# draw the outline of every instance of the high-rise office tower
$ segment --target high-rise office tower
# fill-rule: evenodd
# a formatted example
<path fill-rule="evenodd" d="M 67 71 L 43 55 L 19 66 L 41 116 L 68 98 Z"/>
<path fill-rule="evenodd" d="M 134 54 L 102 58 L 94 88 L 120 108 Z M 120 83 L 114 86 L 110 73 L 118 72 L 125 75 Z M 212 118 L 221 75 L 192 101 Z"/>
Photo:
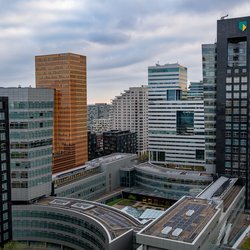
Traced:
<path fill-rule="evenodd" d="M 88 159 L 87 128 L 87 106 L 86 83 L 86 56 L 69 53 L 59 54 L 36 56 L 36 88 L 49 88 L 55 90 L 54 125 L 53 152 L 53 173 L 55 173 L 77 167 L 83 165 Z"/>
<path fill-rule="evenodd" d="M 205 163 L 207 171 L 212 172 L 210 173 L 215 173 L 216 169 L 216 44 L 202 44 L 202 58 L 203 78 L 204 100 L 204 111 L 205 133 L 205 159 L 206 163 Z"/>
<path fill-rule="evenodd" d="M 51 191 L 52 169 L 52 143 L 53 121 L 53 90 L 47 89 L 21 88 L 0 88 L 0 96 L 4 97 L 8 97 L 9 111 L 10 143 L 11 186 L 11 197 L 12 201 L 23 201 L 28 202 L 42 196 L 50 195 Z"/>
<path fill-rule="evenodd" d="M 140 154 L 147 152 L 148 142 L 148 90 L 147 86 L 142 86 L 140 87 L 132 87 L 127 90 L 119 96 L 112 100 L 111 111 L 110 109 L 111 128 L 119 130 L 129 130 L 137 133 L 137 153 Z"/>
<path fill-rule="evenodd" d="M 250 137 L 250 114 L 249 110 L 250 96 L 250 17 L 240 17 L 242 18 L 224 19 L 218 20 L 217 25 L 217 72 L 216 76 L 217 88 L 216 95 L 217 100 L 216 118 L 216 169 L 219 174 L 223 174 L 229 176 L 241 177 L 246 182 L 246 205 L 250 208 L 250 167 L 249 163 L 250 157 L 250 149 L 249 145 Z"/>
<path fill-rule="evenodd" d="M 169 167 L 195 167 L 200 169 L 204 169 L 205 162 L 204 153 L 205 149 L 204 126 L 204 104 L 202 98 L 192 99 L 188 99 L 187 94 L 187 68 L 177 64 L 157 65 L 155 66 L 149 66 L 148 71 L 148 129 L 150 160 L 153 163 L 163 164 Z"/>
<path fill-rule="evenodd" d="M 0 247 L 9 240 L 10 240 L 12 235 L 11 220 L 11 195 L 10 174 L 10 166 L 9 143 L 9 125 L 8 102 L 8 97 L 0 97 L 0 155 L 0 211 Z"/>

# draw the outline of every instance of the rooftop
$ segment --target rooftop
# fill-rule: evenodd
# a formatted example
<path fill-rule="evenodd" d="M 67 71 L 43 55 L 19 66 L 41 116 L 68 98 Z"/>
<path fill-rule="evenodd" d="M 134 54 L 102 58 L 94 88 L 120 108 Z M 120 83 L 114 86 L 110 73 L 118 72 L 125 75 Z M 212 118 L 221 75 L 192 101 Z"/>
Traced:
<path fill-rule="evenodd" d="M 198 198 L 184 197 L 169 209 L 158 219 L 142 232 L 142 234 L 168 239 L 187 242 L 188 243 L 192 243 L 197 237 L 211 219 L 215 214 L 217 212 L 216 205 L 210 201 Z"/>
<path fill-rule="evenodd" d="M 140 222 L 131 216 L 116 209 L 99 203 L 89 201 L 67 198 L 61 198 L 49 197 L 47 198 L 43 198 L 34 205 L 40 205 L 52 207 L 61 209 L 62 208 L 70 211 L 87 215 L 93 218 L 103 225 L 106 228 L 110 235 L 110 238 L 113 239 L 132 229 L 138 231 L 144 226 Z"/>
<path fill-rule="evenodd" d="M 62 178 L 71 174 L 75 174 L 74 173 L 88 170 L 93 169 L 99 167 L 103 164 L 107 164 L 125 158 L 133 156 L 133 154 L 121 153 L 115 153 L 113 154 L 112 154 L 95 159 L 87 162 L 86 163 L 85 165 L 68 170 L 57 173 L 52 175 L 52 180 L 56 179 L 57 178 Z"/>
<path fill-rule="evenodd" d="M 214 182 L 198 195 L 197 197 L 204 199 L 210 199 L 219 201 L 223 201 L 223 210 L 226 211 L 227 209 L 238 194 L 242 188 L 242 186 L 237 184 L 237 182 L 238 178 L 229 178 L 221 176 L 221 177 Z"/>
<path fill-rule="evenodd" d="M 149 162 L 147 162 L 134 166 L 137 168 L 135 169 L 142 170 L 152 172 L 162 175 L 163 174 L 165 175 L 179 176 L 179 178 L 190 178 L 194 179 L 194 178 L 210 180 L 212 181 L 212 175 L 205 172 L 191 171 L 187 171 L 174 169 L 163 167 L 158 166 L 153 164 Z"/>

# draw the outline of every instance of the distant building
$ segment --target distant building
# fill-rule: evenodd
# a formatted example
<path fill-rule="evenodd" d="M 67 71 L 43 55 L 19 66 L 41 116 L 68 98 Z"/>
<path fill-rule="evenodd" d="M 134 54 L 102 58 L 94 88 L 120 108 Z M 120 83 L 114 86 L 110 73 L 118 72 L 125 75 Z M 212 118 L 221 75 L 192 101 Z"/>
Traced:
<path fill-rule="evenodd" d="M 205 134 L 205 164 L 207 171 L 215 173 L 216 171 L 216 66 L 217 68 L 216 61 L 216 44 L 202 44 L 202 62 L 203 74 L 204 96 L 204 105 L 205 109 L 204 112 Z"/>
<path fill-rule="evenodd" d="M 150 161 L 156 164 L 163 164 L 169 167 L 191 167 L 196 167 L 200 170 L 205 169 L 205 148 L 204 125 L 204 104 L 202 98 L 189 98 L 187 95 L 187 68 L 177 64 L 167 64 L 163 65 L 150 66 L 148 69 L 148 96 L 149 100 L 148 113 L 148 125 Z"/>
<path fill-rule="evenodd" d="M 0 248 L 5 243 L 12 238 L 12 223 L 11 202 L 11 190 L 10 167 L 10 155 L 9 150 L 10 152 L 9 143 L 9 120 L 8 101 L 8 97 L 0 97 L 0 144 L 1 142 L 0 151 L 0 177 L 1 175 L 0 182 L 0 239 Z"/>
<path fill-rule="evenodd" d="M 96 119 L 109 119 L 109 117 L 110 105 L 106 103 L 95 103 L 97 104 L 88 105 L 88 130 L 92 131 L 93 120 Z"/>
<path fill-rule="evenodd" d="M 88 131 L 88 160 L 92 160 L 92 159 L 96 158 L 97 146 L 97 142 L 96 133 L 91 133 L 93 132 Z"/>
<path fill-rule="evenodd" d="M 128 89 L 130 90 L 125 90 L 120 96 L 116 96 L 116 98 L 112 100 L 112 103 L 110 113 L 111 125 L 111 129 L 122 130 L 129 130 L 137 133 L 137 153 L 140 154 L 146 153 L 148 148 L 148 90 L 147 86 L 143 86 L 139 87 L 132 87 Z"/>
<path fill-rule="evenodd" d="M 77 167 L 82 165 L 88 160 L 87 125 L 87 114 L 86 71 L 86 57 L 84 56 L 71 53 L 66 53 L 62 54 L 57 54 L 37 56 L 35 57 L 36 63 L 36 88 L 47 88 L 55 90 L 54 126 L 53 143 L 53 173 L 55 173 Z"/>
<path fill-rule="evenodd" d="M 102 133 L 110 130 L 111 126 L 111 120 L 109 119 L 93 119 L 92 128 L 92 132 L 98 133 Z"/>
<path fill-rule="evenodd" d="M 103 147 L 104 155 L 106 155 L 118 152 L 121 153 L 136 153 L 137 149 L 137 136 L 135 132 L 131 132 L 127 130 L 126 131 L 114 130 L 110 130 L 112 131 L 104 132 L 103 135 Z"/>
<path fill-rule="evenodd" d="M 188 91 L 188 98 L 191 99 L 203 99 L 204 97 L 204 91 L 203 82 L 201 81 L 199 82 L 190 82 L 189 88 Z"/>
<path fill-rule="evenodd" d="M 20 88 L 0 88 L 0 96 L 8 97 L 9 109 L 10 145 L 11 180 L 11 195 L 12 201 L 23 201 L 28 202 L 41 196 L 50 195 L 51 191 L 52 167 L 52 145 L 53 123 L 54 95 L 54 91 L 50 89 Z"/>

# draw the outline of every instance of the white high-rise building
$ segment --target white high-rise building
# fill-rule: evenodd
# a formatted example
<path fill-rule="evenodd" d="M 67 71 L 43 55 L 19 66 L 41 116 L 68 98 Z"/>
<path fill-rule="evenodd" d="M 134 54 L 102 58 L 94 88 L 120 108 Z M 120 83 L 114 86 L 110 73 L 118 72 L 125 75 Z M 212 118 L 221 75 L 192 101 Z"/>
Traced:
<path fill-rule="evenodd" d="M 147 152 L 148 142 L 148 93 L 147 86 L 142 86 L 140 87 L 132 87 L 127 90 L 119 96 L 112 100 L 110 115 L 111 121 L 111 128 L 118 130 L 129 130 L 137 133 L 137 153 L 140 154 Z"/>
<path fill-rule="evenodd" d="M 187 68 L 184 67 L 176 63 L 177 64 L 171 64 L 151 66 L 148 69 L 148 96 L 149 100 L 148 109 L 148 123 L 149 143 L 150 161 L 153 163 L 163 164 L 168 167 L 199 167 L 204 168 L 205 162 L 204 114 L 204 104 L 202 99 L 189 99 L 187 93 Z"/>

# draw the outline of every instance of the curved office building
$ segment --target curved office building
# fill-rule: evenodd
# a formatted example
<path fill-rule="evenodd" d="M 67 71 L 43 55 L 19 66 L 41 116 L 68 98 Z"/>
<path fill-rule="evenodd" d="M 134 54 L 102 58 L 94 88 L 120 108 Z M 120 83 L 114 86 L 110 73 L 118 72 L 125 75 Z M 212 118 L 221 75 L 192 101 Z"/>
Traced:
<path fill-rule="evenodd" d="M 145 195 L 153 197 L 157 197 L 174 200 L 178 200 L 182 197 L 186 195 L 195 197 L 197 195 L 210 184 L 213 180 L 213 176 L 210 174 L 205 172 L 191 171 L 179 170 L 162 167 L 147 162 L 135 166 L 134 168 L 121 168 L 121 179 L 122 183 L 127 182 L 131 182 L 133 179 L 134 188 L 130 183 L 125 186 L 131 187 L 128 192 L 135 194 Z"/>
<path fill-rule="evenodd" d="M 126 214 L 116 209 L 97 203 L 75 199 L 50 197 L 42 199 L 35 204 L 25 205 L 13 205 L 13 240 L 18 241 L 25 242 L 30 246 L 40 248 L 72 250 L 72 249 L 101 250 L 118 250 L 136 249 L 135 241 L 132 234 L 143 228 L 140 222 Z"/>

